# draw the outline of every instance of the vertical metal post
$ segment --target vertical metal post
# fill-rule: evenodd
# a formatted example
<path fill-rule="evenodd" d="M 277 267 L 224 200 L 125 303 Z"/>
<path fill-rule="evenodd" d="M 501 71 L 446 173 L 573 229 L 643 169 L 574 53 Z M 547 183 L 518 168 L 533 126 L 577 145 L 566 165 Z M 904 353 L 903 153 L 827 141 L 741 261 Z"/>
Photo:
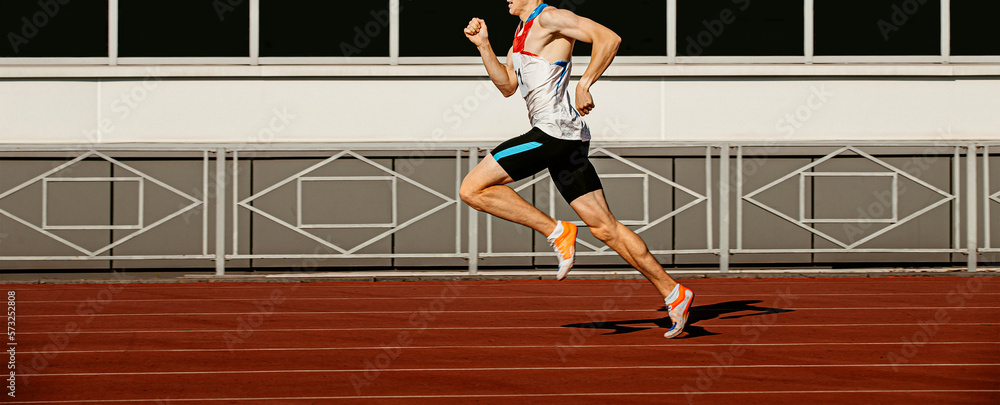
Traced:
<path fill-rule="evenodd" d="M 713 199 L 712 186 L 712 167 L 713 147 L 709 145 L 706 149 L 706 160 L 705 164 L 706 182 L 705 184 L 706 190 L 706 225 L 707 249 L 711 250 L 714 246 L 713 221 L 712 206 Z M 678 177 L 674 173 L 675 178 Z M 648 214 L 647 216 L 647 223 L 648 221 Z"/>
<path fill-rule="evenodd" d="M 983 188 L 982 192 L 983 196 L 983 205 L 984 217 L 983 222 L 984 232 L 984 241 L 982 245 L 985 249 L 989 249 L 992 247 L 991 238 L 991 232 L 992 232 L 990 223 L 991 219 L 991 211 L 990 213 L 991 203 L 990 168 L 990 149 L 988 145 L 985 145 L 983 152 Z"/>
<path fill-rule="evenodd" d="M 968 255 L 968 272 L 977 272 L 978 246 L 977 207 L 977 151 L 975 143 L 968 146 L 967 163 L 967 186 L 966 190 L 967 196 L 967 243 L 969 252 Z"/>
<path fill-rule="evenodd" d="M 49 207 L 48 200 L 48 179 L 42 179 L 42 199 L 41 203 L 42 209 L 42 228 L 44 229 L 48 227 L 47 215 L 48 207 Z"/>
<path fill-rule="evenodd" d="M 463 150 L 457 148 L 455 157 L 456 161 L 455 196 L 456 204 L 455 221 L 456 219 L 455 228 L 455 254 L 461 254 L 461 213 L 462 203 L 460 193 L 460 188 L 463 176 L 462 175 Z"/>
<path fill-rule="evenodd" d="M 815 24 L 814 13 L 814 0 L 804 0 L 804 49 L 805 63 L 809 64 L 813 63 L 814 53 Z"/>
<path fill-rule="evenodd" d="M 720 152 L 720 161 L 719 204 L 719 264 L 721 273 L 728 273 L 730 262 L 730 211 L 730 169 L 729 164 L 730 148 L 729 144 L 722 144 Z"/>
<path fill-rule="evenodd" d="M 477 275 L 478 271 L 478 258 L 479 254 L 478 243 L 478 212 L 470 206 L 468 210 L 469 215 L 468 222 L 468 247 L 469 275 Z M 478 147 L 471 147 L 469 154 L 469 170 L 471 171 L 478 164 L 479 154 Z"/>
<path fill-rule="evenodd" d="M 943 63 L 950 63 L 951 49 L 950 45 L 951 37 L 951 18 L 950 14 L 951 8 L 951 0 L 941 0 L 940 7 L 941 5 L 941 11 L 940 13 L 941 17 L 940 26 L 941 30 L 940 37 L 940 44 L 942 60 Z"/>
<path fill-rule="evenodd" d="M 119 4 L 118 0 L 108 0 L 108 46 L 109 66 L 115 66 L 118 64 L 119 34 Z"/>
<path fill-rule="evenodd" d="M 675 64 L 676 62 L 678 44 L 677 35 L 677 0 L 667 0 L 667 13 L 666 18 L 667 24 L 667 54 L 668 64 Z"/>
<path fill-rule="evenodd" d="M 208 225 L 209 203 L 209 175 L 210 171 L 209 167 L 210 159 L 210 150 L 203 150 L 203 180 L 202 203 L 202 255 L 208 257 Z"/>
<path fill-rule="evenodd" d="M 215 194 L 216 214 L 215 237 L 216 275 L 221 276 L 225 274 L 225 211 L 226 207 L 225 184 L 225 173 L 226 153 L 224 148 L 218 148 L 216 152 L 216 185 Z"/>
<path fill-rule="evenodd" d="M 399 58 L 400 20 L 400 0 L 389 0 L 389 17 L 390 21 L 389 25 L 390 59 L 390 65 L 399 65 Z"/>
<path fill-rule="evenodd" d="M 743 249 L 743 185 L 744 181 L 743 150 L 743 145 L 737 146 L 736 169 L 736 249 L 739 250 Z"/>
<path fill-rule="evenodd" d="M 260 0 L 250 0 L 249 5 L 249 48 L 250 64 L 254 66 L 259 65 L 260 53 Z"/>
<path fill-rule="evenodd" d="M 493 253 L 493 225 L 494 219 L 492 215 L 487 215 L 485 220 L 486 224 L 486 253 Z"/>
<path fill-rule="evenodd" d="M 953 241 L 952 248 L 956 249 L 960 249 L 961 245 L 961 200 L 960 196 L 961 190 L 961 147 L 955 146 L 952 163 L 953 165 L 952 194 L 955 198 L 953 204 Z"/>
<path fill-rule="evenodd" d="M 234 204 L 232 212 L 232 237 L 233 255 L 239 255 L 238 246 L 238 232 L 239 234 L 238 224 L 239 210 L 236 204 L 239 200 L 238 195 L 239 173 L 238 150 L 233 151 L 232 169 L 233 173 L 232 177 L 233 183 L 232 192 L 233 204 Z"/>

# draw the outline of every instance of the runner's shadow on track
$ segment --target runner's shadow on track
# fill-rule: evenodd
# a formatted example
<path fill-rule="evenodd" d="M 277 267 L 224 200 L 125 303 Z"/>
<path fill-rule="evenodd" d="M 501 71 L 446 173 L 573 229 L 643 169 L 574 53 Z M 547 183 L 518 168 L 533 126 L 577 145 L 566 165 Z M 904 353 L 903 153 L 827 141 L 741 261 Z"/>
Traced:
<path fill-rule="evenodd" d="M 761 303 L 761 300 L 744 300 L 740 301 L 732 301 L 691 307 L 687 324 L 684 329 L 685 334 L 674 339 L 683 339 L 714 335 L 719 335 L 720 333 L 708 331 L 703 327 L 696 324 L 701 321 L 715 319 L 735 319 L 747 317 L 790 312 L 795 311 L 790 309 L 771 308 L 754 305 Z M 654 326 L 668 330 L 673 323 L 667 316 L 659 318 L 635 320 L 592 322 L 562 325 L 569 328 L 604 329 L 610 330 L 606 335 L 631 333 L 650 329 Z M 666 307 L 661 307 L 658 311 L 667 312 Z"/>

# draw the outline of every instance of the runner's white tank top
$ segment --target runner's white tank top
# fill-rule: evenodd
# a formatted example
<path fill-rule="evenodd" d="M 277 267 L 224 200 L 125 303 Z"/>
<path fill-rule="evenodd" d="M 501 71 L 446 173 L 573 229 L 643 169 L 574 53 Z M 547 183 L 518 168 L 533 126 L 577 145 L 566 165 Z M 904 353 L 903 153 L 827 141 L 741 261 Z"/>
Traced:
<path fill-rule="evenodd" d="M 552 63 L 537 55 L 525 51 L 524 45 L 535 19 L 548 5 L 543 2 L 531 15 L 515 35 L 513 54 L 513 63 L 522 97 L 526 100 L 530 123 L 552 137 L 569 140 L 589 141 L 591 137 L 589 128 L 582 117 L 574 107 L 568 93 L 571 65 L 571 61 L 557 61 Z"/>

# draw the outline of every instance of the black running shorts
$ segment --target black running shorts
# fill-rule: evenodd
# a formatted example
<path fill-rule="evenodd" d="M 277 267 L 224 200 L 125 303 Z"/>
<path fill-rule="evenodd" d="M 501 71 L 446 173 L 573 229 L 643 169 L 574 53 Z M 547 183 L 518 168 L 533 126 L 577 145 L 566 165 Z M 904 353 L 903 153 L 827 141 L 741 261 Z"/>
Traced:
<path fill-rule="evenodd" d="M 517 181 L 530 177 L 544 169 L 548 169 L 555 185 L 566 201 L 570 202 L 583 195 L 603 188 L 595 168 L 589 160 L 589 142 L 558 139 L 547 134 L 538 128 L 534 128 L 527 133 L 504 142 L 492 150 L 493 157 L 513 180 Z"/>

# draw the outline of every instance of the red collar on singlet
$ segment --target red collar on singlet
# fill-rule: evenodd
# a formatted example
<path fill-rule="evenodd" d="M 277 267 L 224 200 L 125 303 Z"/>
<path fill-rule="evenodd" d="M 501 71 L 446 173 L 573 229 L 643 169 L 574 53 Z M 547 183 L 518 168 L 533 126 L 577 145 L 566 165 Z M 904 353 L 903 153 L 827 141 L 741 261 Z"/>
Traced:
<path fill-rule="evenodd" d="M 532 53 L 524 51 L 524 43 L 531 28 L 534 20 L 548 5 L 544 3 L 542 3 L 535 9 L 527 21 L 523 22 L 523 26 L 519 32 L 515 34 L 513 49 L 513 52 L 536 57 L 539 56 Z"/>

